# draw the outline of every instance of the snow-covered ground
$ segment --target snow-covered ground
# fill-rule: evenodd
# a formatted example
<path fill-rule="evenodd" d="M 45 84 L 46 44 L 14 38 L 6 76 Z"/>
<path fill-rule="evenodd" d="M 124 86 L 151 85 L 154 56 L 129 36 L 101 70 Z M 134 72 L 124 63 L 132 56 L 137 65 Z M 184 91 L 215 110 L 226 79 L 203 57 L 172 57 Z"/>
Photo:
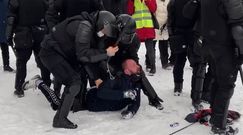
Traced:
<path fill-rule="evenodd" d="M 164 101 L 164 110 L 160 111 L 148 105 L 148 99 L 142 94 L 141 106 L 138 112 L 132 120 L 120 120 L 120 111 L 114 112 L 103 112 L 97 113 L 85 111 L 74 113 L 70 113 L 69 118 L 73 122 L 78 124 L 78 128 L 74 130 L 60 129 L 56 129 L 52 128 L 52 120 L 55 113 L 50 107 L 49 104 L 39 90 L 29 90 L 25 92 L 25 98 L 18 98 L 13 95 L 15 74 L 13 73 L 7 73 L 2 71 L 2 59 L 0 58 L 0 116 L 0 135 L 167 135 L 178 129 L 179 129 L 189 124 L 184 119 L 187 114 L 191 112 L 190 87 L 191 69 L 187 64 L 185 68 L 184 79 L 184 84 L 183 95 L 179 97 L 173 96 L 173 81 L 172 70 L 163 70 L 159 61 L 159 56 L 157 53 L 157 71 L 156 75 L 152 77 L 148 77 L 158 94 Z M 229 108 L 243 113 L 243 88 L 239 76 L 236 85 L 235 92 Z M 208 135 L 211 128 L 198 124 L 196 124 L 176 134 L 177 135 Z M 33 56 L 28 63 L 28 69 L 27 80 L 40 72 L 36 67 Z M 143 66 L 144 63 L 145 47 L 142 45 L 139 51 L 140 61 Z M 241 119 L 233 125 L 239 127 L 240 132 L 239 135 L 243 135 L 243 124 L 243 120 Z M 15 68 L 15 57 L 11 51 L 10 61 L 12 66 Z M 170 127 L 169 125 L 175 122 L 179 122 L 179 126 L 175 127 Z"/>

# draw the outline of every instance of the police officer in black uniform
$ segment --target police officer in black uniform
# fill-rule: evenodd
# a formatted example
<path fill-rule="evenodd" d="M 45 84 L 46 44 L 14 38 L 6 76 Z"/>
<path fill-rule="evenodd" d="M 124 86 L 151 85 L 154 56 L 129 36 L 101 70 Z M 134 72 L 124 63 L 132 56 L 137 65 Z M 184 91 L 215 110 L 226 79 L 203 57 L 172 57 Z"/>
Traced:
<path fill-rule="evenodd" d="M 173 69 L 174 85 L 174 94 L 179 96 L 182 91 L 183 87 L 183 75 L 184 71 L 183 70 L 187 59 L 185 58 L 189 57 L 188 51 L 188 47 L 192 46 L 194 42 L 193 37 L 193 32 L 192 30 L 194 22 L 191 20 L 183 16 L 183 12 L 184 5 L 190 0 L 171 0 L 168 4 L 168 19 L 167 24 L 169 36 L 169 40 L 173 51 L 175 55 L 175 64 Z"/>
<path fill-rule="evenodd" d="M 69 18 L 65 20 L 59 24 L 53 27 L 51 34 L 46 37 L 43 42 L 42 47 L 40 54 L 41 59 L 44 64 L 50 71 L 54 76 L 57 79 L 66 86 L 64 93 L 62 96 L 61 103 L 55 116 L 53 122 L 53 127 L 60 128 L 68 128 L 72 129 L 77 128 L 77 125 L 68 120 L 67 116 L 72 105 L 75 97 L 79 92 L 81 88 L 82 83 L 81 77 L 85 77 L 84 75 L 80 75 L 80 71 L 83 73 L 82 69 L 82 65 L 85 65 L 85 63 L 95 63 L 108 58 L 108 56 L 114 56 L 117 51 L 118 51 L 118 47 L 110 47 L 106 49 L 99 49 L 98 44 L 97 45 L 99 39 L 104 36 L 112 36 L 113 34 L 112 23 L 116 22 L 115 21 L 115 17 L 112 13 L 105 11 L 101 11 L 99 12 L 95 12 L 91 14 L 84 12 L 79 15 Z"/>
<path fill-rule="evenodd" d="M 101 0 L 50 0 L 49 3 L 49 7 L 46 13 L 46 16 L 45 16 L 48 26 L 49 30 L 50 30 L 57 24 L 67 18 L 70 17 L 77 15 L 78 15 L 82 12 L 85 12 L 83 11 L 90 13 L 99 10 L 104 9 L 103 4 Z M 62 84 L 55 79 L 54 80 L 54 89 L 56 94 L 60 96 L 60 92 Z M 85 86 L 87 85 L 85 84 L 84 84 Z"/>
<path fill-rule="evenodd" d="M 214 83 L 214 87 L 211 92 L 212 98 L 211 109 L 212 107 L 212 115 L 210 121 L 212 125 L 212 132 L 216 134 L 227 134 L 231 131 L 226 130 L 226 119 L 228 111 L 229 103 L 234 91 L 235 83 L 237 76 L 237 65 L 242 63 L 243 50 L 242 46 L 243 42 L 243 26 L 242 28 L 243 20 L 243 6 L 241 0 L 201 0 L 201 17 L 202 25 L 203 47 L 208 60 L 212 67 L 212 75 L 215 79 Z M 235 56 L 235 52 L 236 48 L 237 50 L 238 57 Z"/>
<path fill-rule="evenodd" d="M 22 84 L 24 83 L 26 75 L 26 65 L 33 51 L 34 51 L 35 58 L 37 65 L 40 69 L 42 77 L 46 84 L 50 84 L 51 83 L 49 71 L 42 64 L 38 55 L 40 50 L 40 44 L 46 32 L 46 27 L 44 17 L 48 5 L 45 0 L 10 0 L 9 3 L 7 20 L 6 35 L 8 42 L 12 42 L 13 33 L 15 33 L 14 40 L 17 60 L 16 61 L 16 68 L 15 89 L 14 94 L 20 97 L 24 97 L 24 92 L 22 89 Z"/>
<path fill-rule="evenodd" d="M 242 28 L 243 20 L 243 6 L 241 0 L 195 0 L 192 2 L 195 6 L 198 5 L 200 13 L 201 29 L 201 33 L 203 40 L 202 52 L 204 57 L 205 56 L 211 67 L 210 70 L 211 74 L 213 86 L 211 90 L 211 100 L 210 104 L 212 109 L 212 115 L 210 121 L 212 125 L 211 131 L 215 134 L 226 135 L 230 134 L 234 134 L 235 130 L 226 124 L 229 104 L 234 91 L 235 83 L 237 76 L 237 69 L 242 63 L 243 50 L 242 46 L 243 42 L 243 26 Z"/>

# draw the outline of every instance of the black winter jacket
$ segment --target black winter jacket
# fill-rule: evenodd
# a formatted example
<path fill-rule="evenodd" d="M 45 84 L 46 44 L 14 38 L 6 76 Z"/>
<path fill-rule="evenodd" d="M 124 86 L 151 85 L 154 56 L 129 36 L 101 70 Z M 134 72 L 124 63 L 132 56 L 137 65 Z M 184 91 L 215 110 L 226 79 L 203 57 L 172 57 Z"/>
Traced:
<path fill-rule="evenodd" d="M 58 23 L 64 20 L 68 17 L 73 17 L 71 16 L 79 15 L 80 13 L 85 11 L 86 12 L 90 13 L 95 11 L 103 9 L 102 1 L 100 0 L 50 0 L 49 4 L 49 8 L 46 14 L 46 18 L 47 22 L 49 28 L 51 28 L 57 24 Z"/>
<path fill-rule="evenodd" d="M 99 49 L 97 43 L 99 39 L 98 38 L 96 34 L 94 26 L 95 14 L 89 14 L 86 12 L 84 12 L 80 15 L 78 15 L 67 19 L 60 23 L 54 27 L 53 28 L 51 34 L 52 39 L 56 41 L 58 45 L 47 44 L 43 44 L 43 48 L 49 49 L 53 49 L 65 58 L 66 60 L 71 61 L 82 63 L 95 63 L 99 61 L 107 59 L 108 57 L 105 50 L 103 49 Z"/>

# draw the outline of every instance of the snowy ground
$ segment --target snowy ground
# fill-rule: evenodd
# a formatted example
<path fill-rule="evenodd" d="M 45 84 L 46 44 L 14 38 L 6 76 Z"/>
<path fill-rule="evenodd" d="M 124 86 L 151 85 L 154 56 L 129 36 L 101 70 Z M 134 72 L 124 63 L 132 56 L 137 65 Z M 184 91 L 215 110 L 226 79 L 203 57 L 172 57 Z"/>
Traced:
<path fill-rule="evenodd" d="M 183 96 L 177 97 L 173 96 L 173 79 L 171 70 L 162 70 L 158 54 L 157 55 L 157 71 L 156 75 L 152 77 L 148 77 L 160 97 L 164 100 L 163 104 L 165 108 L 164 110 L 160 111 L 148 105 L 148 100 L 142 93 L 142 101 L 140 109 L 133 119 L 129 120 L 120 120 L 120 111 L 116 112 L 105 112 L 95 113 L 86 111 L 82 111 L 77 113 L 70 113 L 69 117 L 71 121 L 77 123 L 79 127 L 75 130 L 57 129 L 52 129 L 52 120 L 55 113 L 50 107 L 42 94 L 37 89 L 36 91 L 30 90 L 25 92 L 25 98 L 17 98 L 13 95 L 15 73 L 7 73 L 2 71 L 2 60 L 0 57 L 0 93 L 0 135 L 167 135 L 178 129 L 189 124 L 183 119 L 187 114 L 191 112 L 190 87 L 191 70 L 187 63 L 185 70 Z M 243 93 L 241 81 L 238 76 L 234 95 L 231 101 L 230 109 L 232 109 L 243 113 L 243 99 L 242 97 Z M 208 135 L 211 128 L 198 124 L 196 124 L 176 134 L 177 135 Z M 28 63 L 28 72 L 27 79 L 31 78 L 34 75 L 39 73 L 33 58 L 33 56 Z M 144 57 L 145 49 L 143 45 L 142 45 L 139 52 L 140 59 L 140 63 L 144 65 Z M 243 124 L 243 119 L 241 119 L 233 125 L 240 128 L 240 135 L 243 135 L 243 127 L 239 126 Z M 11 51 L 11 66 L 15 67 L 15 57 Z M 169 125 L 174 122 L 178 122 L 180 126 L 174 127 L 170 127 Z"/>

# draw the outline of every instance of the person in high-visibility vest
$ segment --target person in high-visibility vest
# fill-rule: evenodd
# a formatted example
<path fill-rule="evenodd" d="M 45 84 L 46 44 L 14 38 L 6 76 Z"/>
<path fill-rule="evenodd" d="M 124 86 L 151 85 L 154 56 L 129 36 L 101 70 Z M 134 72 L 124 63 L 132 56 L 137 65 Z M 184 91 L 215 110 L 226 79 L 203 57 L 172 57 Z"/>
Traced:
<path fill-rule="evenodd" d="M 128 8 L 128 14 L 132 15 L 136 22 L 136 31 L 139 38 L 141 42 L 145 42 L 146 50 L 146 61 L 148 61 L 146 67 L 150 69 L 149 74 L 150 75 L 151 75 L 155 74 L 156 70 L 155 63 L 155 51 L 154 47 L 153 40 L 155 37 L 155 32 L 153 24 L 152 15 L 153 12 L 154 14 L 157 8 L 156 0 L 128 0 L 128 5 L 127 10 Z"/>

